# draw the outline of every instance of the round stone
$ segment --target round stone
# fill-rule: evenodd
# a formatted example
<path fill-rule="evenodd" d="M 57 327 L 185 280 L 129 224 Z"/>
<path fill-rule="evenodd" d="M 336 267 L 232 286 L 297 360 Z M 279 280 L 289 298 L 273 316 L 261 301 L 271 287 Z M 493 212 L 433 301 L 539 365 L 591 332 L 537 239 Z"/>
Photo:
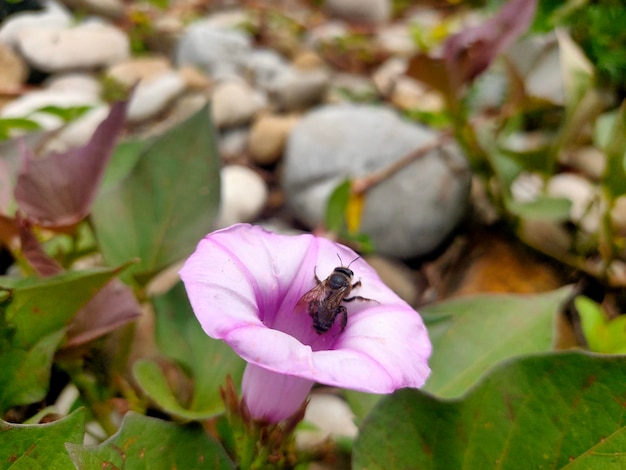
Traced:
<path fill-rule="evenodd" d="M 345 179 L 363 177 L 388 167 L 409 153 L 433 142 L 437 137 L 436 133 L 428 129 L 402 120 L 392 111 L 386 108 L 362 105 L 328 105 L 309 113 L 293 129 L 287 142 L 282 183 L 286 193 L 286 201 L 293 214 L 310 227 L 318 227 L 323 223 L 329 194 Z M 370 236 L 378 253 L 404 258 L 424 255 L 437 247 L 450 233 L 464 215 L 471 181 L 469 167 L 457 146 L 448 144 L 431 151 L 382 181 L 367 192 L 360 231 Z"/>

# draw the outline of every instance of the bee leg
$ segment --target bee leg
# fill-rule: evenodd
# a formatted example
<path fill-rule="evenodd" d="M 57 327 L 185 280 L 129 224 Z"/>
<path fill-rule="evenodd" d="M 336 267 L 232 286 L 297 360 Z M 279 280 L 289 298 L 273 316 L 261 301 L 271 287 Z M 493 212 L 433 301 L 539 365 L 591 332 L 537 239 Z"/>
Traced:
<path fill-rule="evenodd" d="M 344 302 L 350 302 L 355 300 L 364 301 L 373 301 L 379 303 L 377 300 L 367 298 L 360 296 L 354 296 L 352 297 L 343 299 Z"/>
<path fill-rule="evenodd" d="M 362 284 L 360 280 L 358 281 L 352 285 L 352 289 L 357 289 L 355 288 L 361 287 Z"/>
<path fill-rule="evenodd" d="M 335 316 L 340 315 L 342 316 L 341 321 L 341 331 L 343 331 L 347 325 L 348 317 L 347 311 L 346 307 L 342 306 L 339 306 L 335 312 Z"/>

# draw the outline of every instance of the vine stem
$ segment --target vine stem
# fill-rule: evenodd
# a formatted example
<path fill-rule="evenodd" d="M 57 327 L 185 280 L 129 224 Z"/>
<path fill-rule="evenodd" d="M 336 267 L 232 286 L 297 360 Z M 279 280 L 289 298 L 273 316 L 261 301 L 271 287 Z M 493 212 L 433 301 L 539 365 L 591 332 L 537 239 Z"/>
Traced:
<path fill-rule="evenodd" d="M 351 188 L 352 193 L 358 195 L 362 195 L 374 187 L 392 176 L 396 173 L 400 171 L 413 162 L 423 157 L 432 151 L 444 145 L 452 140 L 454 135 L 452 130 L 447 130 L 440 133 L 435 139 L 408 153 L 398 160 L 383 168 L 364 177 L 354 179 Z"/>

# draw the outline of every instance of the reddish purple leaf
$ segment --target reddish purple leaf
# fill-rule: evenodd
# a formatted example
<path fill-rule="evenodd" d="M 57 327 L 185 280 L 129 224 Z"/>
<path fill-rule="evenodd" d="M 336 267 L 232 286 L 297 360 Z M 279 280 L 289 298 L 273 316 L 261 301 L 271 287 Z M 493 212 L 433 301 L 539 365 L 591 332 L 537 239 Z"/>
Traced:
<path fill-rule="evenodd" d="M 500 9 L 497 14 L 479 26 L 466 29 L 450 37 L 445 43 L 444 52 L 445 59 L 450 78 L 455 88 L 458 88 L 465 84 L 470 83 L 488 67 L 498 54 L 507 48 L 522 34 L 527 30 L 534 17 L 537 0 L 511 0 Z"/>
<path fill-rule="evenodd" d="M 127 102 L 119 102 L 112 106 L 108 117 L 98 127 L 89 141 L 85 146 L 71 149 L 65 152 L 54 152 L 44 158 L 37 158 L 29 149 L 24 151 L 22 164 L 15 190 L 15 196 L 21 210 L 37 225 L 48 227 L 67 227 L 75 224 L 88 215 L 104 172 L 125 121 Z"/>
<path fill-rule="evenodd" d="M 55 275 L 64 272 L 63 267 L 55 260 L 47 255 L 44 251 L 39 242 L 31 230 L 31 226 L 29 221 L 22 218 L 18 215 L 17 220 L 19 227 L 19 232 L 22 254 L 39 275 L 46 277 Z"/>
<path fill-rule="evenodd" d="M 420 81 L 433 89 L 438 91 L 444 96 L 448 103 L 453 103 L 455 96 L 455 90 L 451 88 L 451 82 L 446 64 L 443 58 L 430 56 L 424 53 L 417 53 L 410 58 L 406 72 L 408 76 Z"/>
<path fill-rule="evenodd" d="M 136 319 L 141 313 L 141 308 L 131 289 L 117 279 L 113 279 L 90 300 L 77 314 L 70 325 L 67 333 L 68 339 L 63 348 L 74 347 L 85 343 L 104 335 Z"/>

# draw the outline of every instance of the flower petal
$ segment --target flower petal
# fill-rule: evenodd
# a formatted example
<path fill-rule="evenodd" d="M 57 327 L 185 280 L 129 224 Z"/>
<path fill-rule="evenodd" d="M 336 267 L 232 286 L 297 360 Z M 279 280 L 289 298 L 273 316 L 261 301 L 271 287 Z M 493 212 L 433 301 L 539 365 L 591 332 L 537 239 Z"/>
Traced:
<path fill-rule="evenodd" d="M 387 393 L 401 387 L 420 387 L 430 373 L 427 363 L 431 348 L 427 333 L 419 314 L 382 283 L 375 270 L 348 248 L 328 240 L 310 235 L 291 236 L 277 235 L 247 224 L 240 224 L 208 235 L 200 244 L 181 271 L 194 312 L 208 335 L 225 341 L 244 359 L 267 370 L 325 384 L 378 393 Z M 349 313 L 348 326 L 342 331 L 338 320 L 327 333 L 317 334 L 308 312 L 294 311 L 301 296 L 316 285 L 314 274 L 324 280 L 341 262 L 355 272 L 354 282 L 360 280 L 362 284 L 349 295 L 363 297 L 372 301 L 355 300 L 345 305 Z"/>
<path fill-rule="evenodd" d="M 246 404 L 252 417 L 258 420 L 266 420 L 270 422 L 278 422 L 291 416 L 298 410 L 305 400 L 313 385 L 313 381 L 269 371 L 249 363 L 244 372 L 242 384 L 242 393 L 245 398 Z"/>

